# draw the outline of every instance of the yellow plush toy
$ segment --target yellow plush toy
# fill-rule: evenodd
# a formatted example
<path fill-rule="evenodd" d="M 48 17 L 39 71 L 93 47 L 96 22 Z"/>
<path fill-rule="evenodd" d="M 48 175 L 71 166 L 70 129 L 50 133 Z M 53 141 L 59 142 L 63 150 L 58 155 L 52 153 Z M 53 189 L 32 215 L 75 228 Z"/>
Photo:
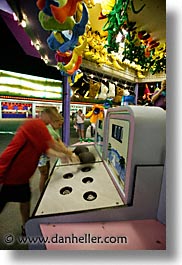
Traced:
<path fill-rule="evenodd" d="M 101 86 L 101 82 L 97 82 L 93 83 L 95 82 L 91 79 L 90 80 L 90 86 L 88 96 L 85 96 L 92 99 L 93 99 L 97 97 Z"/>
<path fill-rule="evenodd" d="M 116 2 L 116 0 L 104 0 L 106 1 L 102 1 L 101 4 L 102 14 L 104 15 L 108 15 L 112 10 Z"/>
<path fill-rule="evenodd" d="M 95 4 L 94 0 L 84 0 L 84 1 L 88 8 L 91 8 L 95 6 Z"/>
<path fill-rule="evenodd" d="M 86 118 L 90 118 L 90 122 L 96 124 L 96 123 L 98 119 L 101 120 L 104 118 L 104 107 L 102 105 L 96 104 L 92 107 L 92 110 L 85 115 Z"/>

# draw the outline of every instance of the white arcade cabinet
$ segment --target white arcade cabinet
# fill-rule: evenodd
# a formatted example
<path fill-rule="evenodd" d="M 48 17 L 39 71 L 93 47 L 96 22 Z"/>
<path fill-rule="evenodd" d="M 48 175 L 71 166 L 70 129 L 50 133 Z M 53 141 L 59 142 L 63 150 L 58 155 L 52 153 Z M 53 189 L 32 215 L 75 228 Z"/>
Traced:
<path fill-rule="evenodd" d="M 25 225 L 27 236 L 41 236 L 43 233 L 41 229 L 42 225 L 50 224 L 73 223 L 127 220 L 150 219 L 157 219 L 158 212 L 158 208 L 165 208 L 165 205 L 159 205 L 161 194 L 161 187 L 163 179 L 163 173 L 165 161 L 165 148 L 166 144 L 165 135 L 166 135 L 165 128 L 166 114 L 163 109 L 156 107 L 134 106 L 123 106 L 109 109 L 108 108 L 104 121 L 97 123 L 95 139 L 95 143 L 87 146 L 89 151 L 93 153 L 96 159 L 95 163 L 81 164 L 57 164 L 49 181 L 35 208 L 32 216 Z M 30 244 L 30 249 L 44 249 L 43 245 Z"/>

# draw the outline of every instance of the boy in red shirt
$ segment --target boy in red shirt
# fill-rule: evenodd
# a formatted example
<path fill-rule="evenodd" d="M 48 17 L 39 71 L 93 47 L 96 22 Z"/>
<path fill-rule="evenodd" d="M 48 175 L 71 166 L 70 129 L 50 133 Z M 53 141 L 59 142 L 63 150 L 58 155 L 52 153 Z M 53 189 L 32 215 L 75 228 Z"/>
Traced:
<path fill-rule="evenodd" d="M 0 214 L 7 202 L 20 202 L 20 213 L 21 211 L 23 226 L 28 219 L 30 212 L 30 203 L 31 193 L 29 184 L 29 180 L 34 173 L 37 167 L 38 162 L 41 154 L 45 152 L 50 155 L 58 157 L 62 157 L 66 155 L 71 160 L 79 161 L 74 154 L 63 144 L 61 145 L 55 142 L 52 138 L 46 126 L 51 120 L 57 117 L 57 113 L 54 109 L 50 109 L 46 108 L 48 109 L 42 113 L 41 119 L 34 119 L 26 121 L 19 129 L 15 135 L 10 143 L 0 156 Z"/>

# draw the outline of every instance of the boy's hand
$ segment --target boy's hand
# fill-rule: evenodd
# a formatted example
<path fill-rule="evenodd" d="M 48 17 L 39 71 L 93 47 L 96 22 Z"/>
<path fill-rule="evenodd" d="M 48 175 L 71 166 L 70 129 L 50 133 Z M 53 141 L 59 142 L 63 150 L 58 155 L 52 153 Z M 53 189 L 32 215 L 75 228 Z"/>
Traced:
<path fill-rule="evenodd" d="M 71 162 L 74 163 L 80 163 L 80 161 L 79 157 L 75 154 L 73 153 L 71 157 L 70 158 Z"/>

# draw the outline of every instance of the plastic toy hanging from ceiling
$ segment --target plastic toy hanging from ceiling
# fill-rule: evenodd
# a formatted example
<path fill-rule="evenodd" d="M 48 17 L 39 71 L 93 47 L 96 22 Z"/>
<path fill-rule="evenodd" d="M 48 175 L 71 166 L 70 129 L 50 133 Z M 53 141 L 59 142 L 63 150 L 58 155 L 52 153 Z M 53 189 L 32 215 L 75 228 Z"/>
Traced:
<path fill-rule="evenodd" d="M 73 76 L 79 68 L 82 62 L 82 53 L 86 46 L 87 42 L 86 38 L 83 38 L 81 44 L 79 40 L 80 36 L 84 35 L 88 21 L 88 11 L 85 3 L 80 0 L 61 0 L 57 1 L 51 0 L 38 0 L 36 3 L 39 9 L 39 20 L 42 27 L 46 30 L 52 32 L 48 38 L 47 41 L 49 48 L 55 51 L 55 57 L 57 61 L 57 67 L 59 68 L 62 75 Z M 77 23 L 73 16 L 74 16 L 77 10 L 81 10 L 80 22 L 79 20 Z"/>
<path fill-rule="evenodd" d="M 138 14 L 144 10 L 145 10 L 145 4 L 141 5 L 141 7 L 137 10 L 135 9 L 134 0 L 105 0 L 101 2 L 101 7 L 102 11 L 100 15 L 99 19 L 107 19 L 107 22 L 103 25 L 103 30 L 108 32 L 106 48 L 109 53 L 114 52 L 118 52 L 120 48 L 120 43 L 117 39 L 119 32 L 123 36 L 124 44 L 124 49 L 122 52 L 123 57 L 122 62 L 129 60 L 130 64 L 134 63 L 140 67 L 137 68 L 141 68 L 142 71 L 149 71 L 153 74 L 167 71 L 166 70 L 166 45 L 162 44 L 155 40 L 151 38 L 150 34 L 143 30 L 137 29 L 136 22 L 129 21 L 128 12 L 129 8 L 134 14 Z M 139 78 L 143 78 L 145 76 L 138 76 Z M 124 34 L 124 30 L 128 31 Z"/>

